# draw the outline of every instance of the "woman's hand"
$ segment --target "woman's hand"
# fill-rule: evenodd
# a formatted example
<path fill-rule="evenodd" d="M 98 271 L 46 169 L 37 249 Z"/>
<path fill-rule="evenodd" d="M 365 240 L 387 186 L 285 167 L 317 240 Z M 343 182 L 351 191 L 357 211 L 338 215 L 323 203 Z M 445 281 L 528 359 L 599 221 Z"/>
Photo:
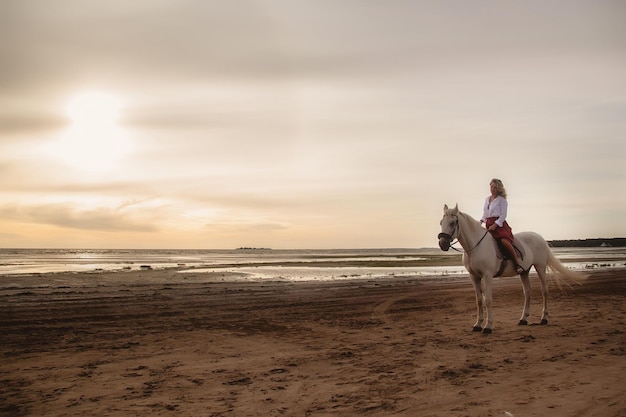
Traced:
<path fill-rule="evenodd" d="M 489 230 L 492 231 L 496 230 L 497 226 L 495 223 L 493 224 L 489 227 Z"/>

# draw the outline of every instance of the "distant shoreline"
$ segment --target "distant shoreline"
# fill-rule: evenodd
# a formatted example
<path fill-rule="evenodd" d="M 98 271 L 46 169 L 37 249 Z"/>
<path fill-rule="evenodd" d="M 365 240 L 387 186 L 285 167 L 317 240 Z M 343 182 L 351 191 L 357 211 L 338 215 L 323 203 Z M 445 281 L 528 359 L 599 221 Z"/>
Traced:
<path fill-rule="evenodd" d="M 563 240 L 551 240 L 547 242 L 553 247 L 563 248 L 566 247 L 626 247 L 626 238 L 593 238 L 591 239 L 585 239 Z"/>

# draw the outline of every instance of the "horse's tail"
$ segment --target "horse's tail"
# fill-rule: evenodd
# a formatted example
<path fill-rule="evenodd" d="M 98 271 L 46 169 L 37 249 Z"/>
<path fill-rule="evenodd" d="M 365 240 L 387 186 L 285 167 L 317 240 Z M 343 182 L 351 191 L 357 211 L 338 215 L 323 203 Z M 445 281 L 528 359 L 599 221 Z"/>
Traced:
<path fill-rule="evenodd" d="M 582 285 L 582 283 L 587 276 L 581 273 L 568 269 L 554 254 L 546 241 L 548 257 L 547 265 L 553 272 L 551 276 L 561 291 L 565 285 L 566 286 L 571 289 L 573 284 Z"/>

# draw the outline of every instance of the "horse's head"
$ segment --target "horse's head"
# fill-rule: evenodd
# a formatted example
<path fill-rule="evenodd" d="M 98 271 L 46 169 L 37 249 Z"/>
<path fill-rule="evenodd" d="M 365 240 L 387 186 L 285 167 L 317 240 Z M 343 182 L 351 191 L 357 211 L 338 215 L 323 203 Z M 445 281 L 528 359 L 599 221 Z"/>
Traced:
<path fill-rule="evenodd" d="M 459 212 L 457 203 L 454 209 L 449 209 L 447 205 L 444 206 L 444 215 L 440 223 L 441 225 L 441 232 L 438 236 L 439 242 L 439 247 L 444 251 L 448 251 L 450 247 L 453 240 L 458 237 L 459 226 L 458 215 Z"/>

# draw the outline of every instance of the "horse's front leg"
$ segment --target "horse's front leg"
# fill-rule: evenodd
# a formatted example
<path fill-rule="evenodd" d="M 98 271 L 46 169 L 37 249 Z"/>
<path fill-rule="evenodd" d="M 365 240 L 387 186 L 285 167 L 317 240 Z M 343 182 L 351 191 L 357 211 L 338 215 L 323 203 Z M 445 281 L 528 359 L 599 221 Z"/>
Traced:
<path fill-rule="evenodd" d="M 484 313 L 483 304 L 483 292 L 481 280 L 481 277 L 472 274 L 471 277 L 472 282 L 475 292 L 477 307 L 477 319 L 471 331 L 478 332 L 483 330 Z"/>
<path fill-rule="evenodd" d="M 531 294 L 531 289 L 529 276 L 528 271 L 520 276 L 521 281 L 523 286 L 524 297 L 525 299 L 523 311 L 518 324 L 521 325 L 528 325 L 528 319 L 530 310 Z"/>

